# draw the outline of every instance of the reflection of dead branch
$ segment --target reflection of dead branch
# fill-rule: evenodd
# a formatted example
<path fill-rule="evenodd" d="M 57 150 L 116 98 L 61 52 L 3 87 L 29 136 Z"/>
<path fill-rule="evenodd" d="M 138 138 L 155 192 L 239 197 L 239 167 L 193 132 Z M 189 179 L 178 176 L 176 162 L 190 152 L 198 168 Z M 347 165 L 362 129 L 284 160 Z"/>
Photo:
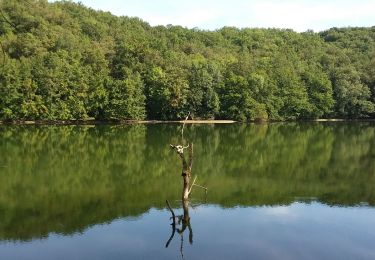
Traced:
<path fill-rule="evenodd" d="M 184 233 L 187 228 L 189 231 L 189 243 L 192 244 L 193 242 L 193 231 L 190 223 L 189 206 L 189 201 L 187 200 L 183 200 L 182 203 L 183 211 L 183 215 L 178 216 L 176 217 L 175 213 L 170 205 L 168 200 L 166 200 L 166 203 L 168 208 L 172 215 L 171 219 L 173 219 L 171 226 L 172 226 L 172 233 L 165 246 L 167 248 L 172 240 L 176 231 L 178 232 L 178 233 L 181 237 L 180 247 L 180 251 L 182 259 L 184 259 L 183 249 Z M 177 228 L 177 225 L 181 225 L 181 228 Z M 178 220 L 176 223 L 176 219 Z"/>
<path fill-rule="evenodd" d="M 171 225 L 172 225 L 172 233 L 170 237 L 167 242 L 165 247 L 167 248 L 172 240 L 174 236 L 176 228 L 176 218 L 174 212 L 169 203 L 167 199 L 166 202 L 167 206 L 170 211 L 172 215 L 172 219 L 173 221 Z"/>
<path fill-rule="evenodd" d="M 183 248 L 183 234 L 180 234 L 181 236 L 180 251 L 180 252 L 182 259 L 184 259 Z"/>
<path fill-rule="evenodd" d="M 183 211 L 184 215 L 183 213 L 182 229 L 177 231 L 180 233 L 182 233 L 185 231 L 186 227 L 188 227 L 189 233 L 189 243 L 192 244 L 193 242 L 193 234 L 190 222 L 189 207 L 189 202 L 188 200 L 184 200 L 183 202 L 182 200 Z"/>
<path fill-rule="evenodd" d="M 168 200 L 166 200 L 166 202 L 167 206 L 170 211 L 172 215 L 173 221 L 174 226 L 175 224 L 175 215 L 173 210 L 170 205 Z"/>

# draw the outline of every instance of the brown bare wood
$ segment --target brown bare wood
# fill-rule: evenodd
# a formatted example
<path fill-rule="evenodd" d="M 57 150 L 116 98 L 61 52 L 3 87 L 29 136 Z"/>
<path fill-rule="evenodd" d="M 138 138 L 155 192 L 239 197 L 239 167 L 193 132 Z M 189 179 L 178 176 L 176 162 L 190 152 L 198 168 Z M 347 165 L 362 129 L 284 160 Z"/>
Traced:
<path fill-rule="evenodd" d="M 195 182 L 197 178 L 197 176 L 195 176 L 195 177 L 191 186 L 190 185 L 189 193 L 190 195 L 193 185 L 194 187 Z"/>

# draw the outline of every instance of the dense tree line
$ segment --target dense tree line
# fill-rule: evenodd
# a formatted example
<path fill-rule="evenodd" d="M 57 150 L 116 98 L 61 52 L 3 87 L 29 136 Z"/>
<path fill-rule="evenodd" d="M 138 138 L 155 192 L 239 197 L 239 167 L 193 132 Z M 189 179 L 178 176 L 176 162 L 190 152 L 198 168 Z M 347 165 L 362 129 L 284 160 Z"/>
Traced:
<path fill-rule="evenodd" d="M 311 32 L 297 33 L 291 30 L 271 29 L 241 29 L 227 27 L 214 31 L 184 28 L 179 26 L 152 26 L 137 18 L 117 17 L 107 12 L 96 11 L 79 4 L 66 1 L 49 3 L 45 0 L 9 0 L 0 2 L 0 120 L 69 119 L 180 119 L 190 111 L 195 118 L 233 119 L 243 121 L 259 119 L 283 120 L 313 118 L 352 118 L 375 117 L 375 28 L 335 28 L 319 33 Z"/>

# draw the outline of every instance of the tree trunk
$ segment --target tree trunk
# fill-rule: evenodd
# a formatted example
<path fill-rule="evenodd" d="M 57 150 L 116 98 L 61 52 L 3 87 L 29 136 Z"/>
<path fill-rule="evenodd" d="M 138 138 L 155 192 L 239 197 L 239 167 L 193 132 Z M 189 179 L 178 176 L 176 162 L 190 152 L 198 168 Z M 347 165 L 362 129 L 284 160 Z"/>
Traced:
<path fill-rule="evenodd" d="M 172 145 L 171 143 L 170 147 L 173 149 L 176 149 L 177 154 L 180 156 L 182 163 L 182 169 L 183 185 L 182 200 L 188 200 L 189 195 L 191 187 L 190 186 L 190 181 L 191 173 L 193 158 L 193 143 L 189 143 L 187 147 L 183 147 L 183 145 Z M 183 149 L 188 148 L 189 148 L 188 158 L 188 162 L 185 158 L 183 150 Z"/>
<path fill-rule="evenodd" d="M 190 181 L 190 173 L 184 173 L 183 171 L 183 188 L 182 199 L 183 201 L 188 200 L 189 194 L 189 189 L 190 185 L 189 187 Z"/>
<path fill-rule="evenodd" d="M 182 172 L 183 181 L 183 185 L 182 200 L 188 200 L 190 187 L 190 181 L 192 165 L 193 155 L 193 143 L 190 143 L 189 146 L 189 159 L 187 163 L 183 155 L 181 156 L 182 160 L 183 167 Z"/>
<path fill-rule="evenodd" d="M 189 201 L 187 200 L 183 200 L 182 204 L 183 208 L 183 219 L 186 224 L 188 224 L 190 220 L 189 211 Z"/>

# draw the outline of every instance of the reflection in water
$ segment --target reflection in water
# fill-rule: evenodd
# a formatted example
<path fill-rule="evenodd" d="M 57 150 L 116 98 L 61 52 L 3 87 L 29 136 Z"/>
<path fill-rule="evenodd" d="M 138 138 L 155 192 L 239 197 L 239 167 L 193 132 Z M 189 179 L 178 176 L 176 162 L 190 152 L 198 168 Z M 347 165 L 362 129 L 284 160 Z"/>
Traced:
<path fill-rule="evenodd" d="M 38 238 L 46 238 L 53 233 L 63 235 L 81 233 L 94 225 L 109 222 L 119 218 L 138 217 L 152 209 L 166 208 L 162 198 L 178 199 L 181 186 L 175 173 L 180 172 L 175 156 L 164 144 L 177 143 L 176 125 L 135 125 L 131 126 L 61 126 L 57 127 L 23 126 L 0 126 L 0 241 L 27 241 Z M 194 159 L 194 168 L 201 184 L 210 188 L 207 198 L 208 205 L 218 205 L 222 208 L 289 205 L 297 201 L 314 201 L 333 206 L 356 206 L 366 204 L 370 207 L 375 206 L 375 128 L 373 123 L 299 123 L 282 124 L 240 125 L 189 125 L 185 135 L 194 142 L 194 149 L 199 156 Z M 195 190 L 194 195 L 197 199 L 204 198 L 204 190 Z M 194 223 L 194 233 L 200 232 Z"/>
<path fill-rule="evenodd" d="M 189 200 L 182 200 L 183 215 L 176 216 L 172 208 L 167 200 L 166 202 L 169 210 L 170 210 L 172 217 L 171 216 L 172 221 L 171 225 L 172 229 L 172 233 L 165 246 L 167 248 L 172 240 L 176 231 L 177 229 L 177 231 L 180 236 L 181 241 L 180 246 L 180 251 L 182 259 L 184 259 L 183 249 L 184 243 L 184 233 L 186 229 L 187 228 L 188 228 L 189 234 L 189 243 L 193 245 L 193 233 L 192 228 L 190 223 L 189 206 Z"/>

